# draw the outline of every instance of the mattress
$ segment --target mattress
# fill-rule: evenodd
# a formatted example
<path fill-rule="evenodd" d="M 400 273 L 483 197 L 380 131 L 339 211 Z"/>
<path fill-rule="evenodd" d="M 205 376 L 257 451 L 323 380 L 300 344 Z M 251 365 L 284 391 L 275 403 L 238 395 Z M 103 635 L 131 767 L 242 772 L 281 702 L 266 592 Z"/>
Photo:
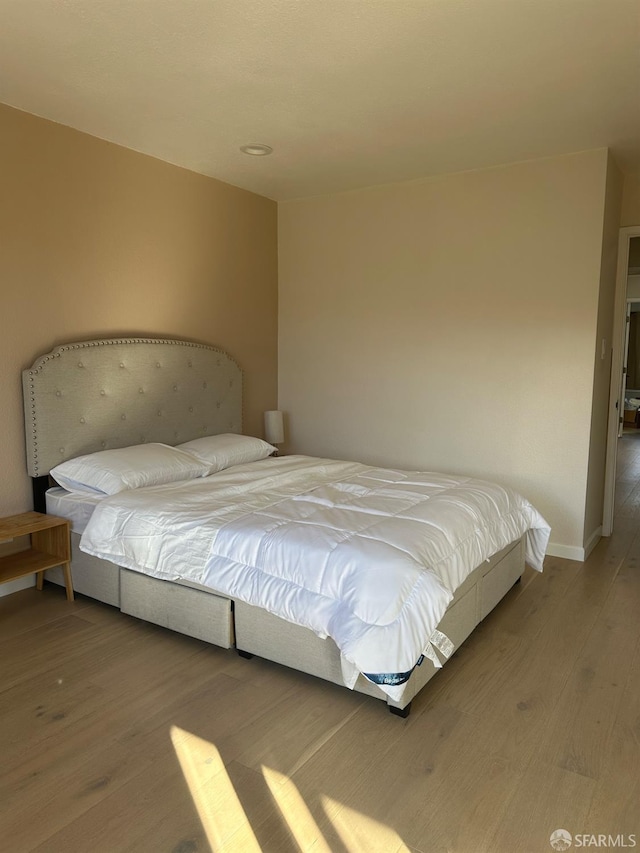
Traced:
<path fill-rule="evenodd" d="M 68 519 L 71 523 L 71 528 L 74 533 L 82 534 L 98 503 L 103 499 L 103 495 L 75 492 L 70 492 L 60 487 L 55 487 L 47 490 L 45 497 L 47 513 Z"/>
<path fill-rule="evenodd" d="M 455 592 L 477 565 L 525 534 L 527 561 L 540 571 L 550 531 L 545 521 L 521 495 L 496 484 L 463 477 L 375 468 L 354 463 L 291 456 L 242 465 L 198 480 L 125 492 L 99 501 L 81 539 L 84 552 L 159 578 L 202 583 L 231 598 L 256 605 L 281 618 L 311 629 L 320 637 L 331 636 L 343 655 L 346 683 L 361 673 L 394 696 L 394 686 L 404 683 L 424 655 L 438 662 L 437 649 L 447 656 L 447 640 L 435 630 Z"/>

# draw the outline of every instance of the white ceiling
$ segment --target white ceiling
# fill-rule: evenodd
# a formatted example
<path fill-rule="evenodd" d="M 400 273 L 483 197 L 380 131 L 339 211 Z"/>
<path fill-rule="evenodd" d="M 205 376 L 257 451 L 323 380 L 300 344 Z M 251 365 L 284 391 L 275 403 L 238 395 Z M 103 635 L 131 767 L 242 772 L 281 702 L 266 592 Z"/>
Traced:
<path fill-rule="evenodd" d="M 279 200 L 431 176 L 609 145 L 624 172 L 640 173 L 640 0 L 0 0 L 0 102 Z M 269 157 L 249 157 L 239 152 L 240 144 L 264 142 L 275 150 Z"/>

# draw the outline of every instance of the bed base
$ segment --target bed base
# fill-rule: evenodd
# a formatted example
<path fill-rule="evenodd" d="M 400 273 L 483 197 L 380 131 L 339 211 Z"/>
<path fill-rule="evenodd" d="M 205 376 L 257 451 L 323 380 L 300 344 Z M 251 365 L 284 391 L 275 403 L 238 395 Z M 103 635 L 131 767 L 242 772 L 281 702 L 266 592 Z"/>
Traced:
<path fill-rule="evenodd" d="M 79 549 L 79 534 L 72 533 L 72 568 L 74 587 L 77 592 L 117 607 L 125 613 L 224 648 L 235 648 L 239 655 L 248 659 L 257 656 L 344 686 L 339 650 L 330 638 L 322 639 L 307 629 L 288 622 L 261 609 L 239 601 L 233 602 L 209 589 L 185 582 L 167 582 L 125 569 L 86 554 Z M 475 569 L 458 590 L 438 627 L 452 642 L 456 650 L 520 578 L 524 568 L 524 540 L 517 540 Z M 400 703 L 390 699 L 379 687 L 360 675 L 354 687 L 356 691 L 384 700 L 392 713 L 406 717 L 413 699 L 438 670 L 427 658 L 412 673 Z M 47 579 L 64 586 L 61 569 L 47 571 Z"/>

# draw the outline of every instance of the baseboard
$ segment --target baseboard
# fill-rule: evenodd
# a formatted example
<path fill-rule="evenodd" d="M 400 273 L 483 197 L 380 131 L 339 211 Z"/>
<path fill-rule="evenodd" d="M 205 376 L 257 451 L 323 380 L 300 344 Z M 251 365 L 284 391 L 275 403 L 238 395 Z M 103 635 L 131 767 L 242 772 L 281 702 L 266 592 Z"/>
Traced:
<path fill-rule="evenodd" d="M 587 559 L 599 541 L 602 536 L 602 526 L 599 526 L 591 535 L 583 547 L 571 546 L 549 542 L 546 553 L 551 556 L 583 562 Z"/>
<path fill-rule="evenodd" d="M 573 546 L 569 546 L 561 544 L 549 542 L 547 547 L 546 554 L 550 556 L 560 557 L 566 559 L 584 562 L 585 558 L 585 548 Z"/>
<path fill-rule="evenodd" d="M 35 585 L 35 575 L 32 574 L 4 583 L 0 585 L 0 597 L 8 595 L 33 586 Z"/>

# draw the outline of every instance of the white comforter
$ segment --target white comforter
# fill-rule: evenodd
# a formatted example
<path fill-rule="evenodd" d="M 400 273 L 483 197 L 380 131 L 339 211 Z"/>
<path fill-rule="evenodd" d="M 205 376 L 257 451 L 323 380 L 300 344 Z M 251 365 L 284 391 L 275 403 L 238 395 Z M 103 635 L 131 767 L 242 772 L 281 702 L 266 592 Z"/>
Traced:
<path fill-rule="evenodd" d="M 120 493 L 99 503 L 81 539 L 81 550 L 125 567 L 167 579 L 188 579 L 264 609 L 334 640 L 353 674 L 408 674 L 424 652 L 434 657 L 430 641 L 456 589 L 476 566 L 526 532 L 526 560 L 532 567 L 541 570 L 550 529 L 538 512 L 519 494 L 495 484 L 461 477 L 374 468 L 359 464 L 296 456 L 241 465 L 199 480 Z M 398 690 L 386 691 L 397 698 Z"/>

